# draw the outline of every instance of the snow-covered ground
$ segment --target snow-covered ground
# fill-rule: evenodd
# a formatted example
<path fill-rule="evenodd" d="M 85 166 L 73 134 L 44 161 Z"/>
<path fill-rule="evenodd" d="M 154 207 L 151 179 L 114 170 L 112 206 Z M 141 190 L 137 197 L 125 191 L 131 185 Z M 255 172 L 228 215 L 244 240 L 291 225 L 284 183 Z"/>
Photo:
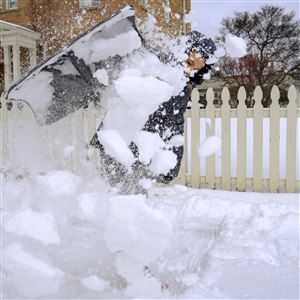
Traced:
<path fill-rule="evenodd" d="M 245 193 L 193 189 L 178 185 L 163 187 L 151 186 L 148 197 L 141 195 L 122 196 L 117 194 L 117 190 L 107 186 L 97 174 L 79 176 L 70 172 L 54 170 L 46 174 L 20 179 L 2 176 L 2 298 L 82 299 L 95 298 L 187 298 L 266 299 L 276 298 L 286 299 L 299 297 L 299 194 L 267 194 Z"/>

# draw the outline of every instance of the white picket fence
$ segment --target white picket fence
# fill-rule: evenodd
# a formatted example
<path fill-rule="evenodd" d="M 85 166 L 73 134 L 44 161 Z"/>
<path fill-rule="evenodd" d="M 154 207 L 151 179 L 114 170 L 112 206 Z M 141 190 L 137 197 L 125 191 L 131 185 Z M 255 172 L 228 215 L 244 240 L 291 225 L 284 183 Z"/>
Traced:
<path fill-rule="evenodd" d="M 52 169 L 68 170 L 80 173 L 93 167 L 98 167 L 99 161 L 96 148 L 90 146 L 89 143 L 96 131 L 97 126 L 100 124 L 100 113 L 91 104 L 87 110 L 81 109 L 74 113 L 48 126 L 40 126 L 37 122 L 31 109 L 26 103 L 13 101 L 12 106 L 9 110 L 3 97 L 1 99 L 0 119 L 1 129 L 1 172 L 5 174 L 21 175 L 23 176 L 32 173 L 44 173 Z"/>
<path fill-rule="evenodd" d="M 214 95 L 213 89 L 209 88 L 206 93 L 207 105 L 206 109 L 199 109 L 199 93 L 195 88 L 192 93 L 192 108 L 185 113 L 185 147 L 184 156 L 180 172 L 176 182 L 198 188 L 203 188 L 244 191 L 249 190 L 257 192 L 265 191 L 274 192 L 282 191 L 291 192 L 296 192 L 300 190 L 299 171 L 299 125 L 300 109 L 296 107 L 297 92 L 294 86 L 290 87 L 288 93 L 289 105 L 285 108 L 280 108 L 278 102 L 280 95 L 278 87 L 274 86 L 271 93 L 272 105 L 268 108 L 263 108 L 261 102 L 263 95 L 260 87 L 256 87 L 254 94 L 255 105 L 253 109 L 248 109 L 245 104 L 246 94 L 244 87 L 240 87 L 238 94 L 239 106 L 235 109 L 231 109 L 229 105 L 230 94 L 228 88 L 223 89 L 221 97 L 223 104 L 219 110 L 213 105 Z M 216 154 L 211 155 L 203 159 L 199 155 L 201 137 L 207 138 L 216 134 L 220 136 L 222 142 L 220 151 Z M 236 144 L 231 143 L 234 135 L 236 139 Z M 215 132 L 218 123 L 219 132 Z M 235 169 L 235 177 L 233 173 L 233 165 Z M 251 164 L 248 162 L 251 154 Z M 282 165 L 284 170 L 279 171 Z M 218 159 L 218 167 L 215 165 Z M 204 159 L 204 164 L 200 162 Z M 216 170 L 219 173 L 217 177 Z M 246 176 L 250 173 L 250 177 Z"/>
<path fill-rule="evenodd" d="M 262 94 L 260 87 L 256 88 L 254 95 L 255 105 L 253 109 L 247 109 L 245 103 L 246 96 L 245 89 L 241 87 L 238 94 L 239 104 L 237 109 L 230 109 L 229 102 L 230 96 L 227 88 L 223 88 L 222 97 L 223 105 L 218 109 L 213 106 L 214 93 L 212 89 L 208 89 L 206 96 L 208 103 L 206 109 L 199 109 L 199 93 L 195 88 L 192 93 L 192 107 L 185 112 L 185 139 L 184 156 L 179 175 L 175 182 L 198 188 L 204 188 L 245 191 L 247 190 L 276 192 L 280 191 L 295 192 L 300 191 L 299 170 L 299 133 L 300 109 L 296 107 L 297 93 L 295 87 L 291 86 L 288 93 L 289 103 L 287 108 L 280 108 L 278 102 L 280 95 L 277 87 L 273 87 L 271 96 L 273 105 L 268 109 L 263 108 L 261 104 Z M 88 145 L 100 122 L 99 112 L 91 104 L 87 110 L 80 110 L 50 126 L 39 126 L 36 121 L 29 106 L 23 103 L 14 102 L 12 107 L 9 111 L 5 102 L 1 97 L 1 172 L 7 174 L 23 175 L 30 172 L 45 172 L 53 168 L 78 172 L 99 165 L 99 157 L 97 150 Z M 206 137 L 219 135 L 222 141 L 221 148 L 218 152 L 205 158 L 199 157 L 199 148 Z"/>

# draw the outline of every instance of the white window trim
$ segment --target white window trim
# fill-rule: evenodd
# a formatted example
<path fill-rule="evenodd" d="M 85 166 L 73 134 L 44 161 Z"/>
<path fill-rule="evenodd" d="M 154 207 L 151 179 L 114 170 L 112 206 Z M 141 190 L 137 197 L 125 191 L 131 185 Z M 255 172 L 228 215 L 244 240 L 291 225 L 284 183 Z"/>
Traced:
<path fill-rule="evenodd" d="M 149 4 L 149 0 L 140 0 L 142 8 L 146 10 L 148 10 Z"/>
<path fill-rule="evenodd" d="M 99 0 L 99 4 L 90 3 L 92 4 L 90 5 L 85 5 L 84 2 L 86 1 L 82 0 L 79 0 L 80 9 L 81 8 L 95 8 L 100 7 L 101 3 L 101 0 Z M 94 0 L 92 0 L 93 3 Z"/>
<path fill-rule="evenodd" d="M 19 3 L 18 2 L 20 1 L 16 0 L 16 7 L 10 7 L 10 1 L 12 0 L 7 0 L 6 3 L 6 9 L 9 10 L 14 10 L 18 9 L 18 5 Z"/>
<path fill-rule="evenodd" d="M 171 14 L 170 12 L 166 12 L 164 11 L 164 17 L 165 21 L 167 24 L 170 23 L 171 19 Z M 164 0 L 163 7 L 164 5 L 164 9 L 165 9 L 165 7 L 171 8 L 170 7 L 170 1 L 168 0 Z"/>

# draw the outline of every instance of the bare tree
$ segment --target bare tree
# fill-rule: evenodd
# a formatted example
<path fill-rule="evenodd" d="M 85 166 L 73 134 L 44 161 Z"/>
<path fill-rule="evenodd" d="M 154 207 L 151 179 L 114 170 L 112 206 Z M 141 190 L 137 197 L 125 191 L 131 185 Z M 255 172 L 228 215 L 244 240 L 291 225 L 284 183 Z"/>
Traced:
<path fill-rule="evenodd" d="M 295 12 L 286 13 L 284 8 L 271 5 L 267 5 L 262 7 L 257 11 L 253 13 L 245 12 L 236 12 L 232 18 L 228 17 L 223 19 L 220 31 L 219 41 L 224 41 L 226 34 L 230 33 L 243 38 L 247 41 L 248 53 L 246 56 L 239 59 L 224 57 L 220 62 L 220 70 L 217 75 L 222 79 L 233 93 L 231 94 L 236 95 L 237 86 L 244 85 L 248 93 L 247 106 L 253 106 L 252 93 L 255 86 L 260 84 L 264 93 L 263 105 L 266 107 L 270 105 L 270 89 L 274 84 L 279 85 L 283 83 L 287 77 L 294 78 L 299 78 L 300 65 L 299 62 L 299 21 L 295 19 Z M 285 102 L 284 95 L 281 98 L 283 104 Z"/>

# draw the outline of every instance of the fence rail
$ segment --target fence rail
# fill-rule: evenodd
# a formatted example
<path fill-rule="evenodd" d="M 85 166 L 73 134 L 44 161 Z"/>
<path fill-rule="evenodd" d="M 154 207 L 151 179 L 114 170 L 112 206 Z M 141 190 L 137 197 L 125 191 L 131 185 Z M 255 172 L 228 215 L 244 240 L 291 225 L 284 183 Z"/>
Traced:
<path fill-rule="evenodd" d="M 239 103 L 236 109 L 231 109 L 229 104 L 230 96 L 228 88 L 224 88 L 221 95 L 222 106 L 218 109 L 213 106 L 214 94 L 213 90 L 209 88 L 206 94 L 207 105 L 206 109 L 199 109 L 199 93 L 195 88 L 192 93 L 192 108 L 185 113 L 185 137 L 184 156 L 179 175 L 175 182 L 198 188 L 220 188 L 224 190 L 235 190 L 242 191 L 251 190 L 257 192 L 267 191 L 274 192 L 282 191 L 291 192 L 300 191 L 300 182 L 297 178 L 297 170 L 299 173 L 299 127 L 300 109 L 296 107 L 297 92 L 294 86 L 290 87 L 288 93 L 289 103 L 286 108 L 280 108 L 278 101 L 280 97 L 279 87 L 273 86 L 271 94 L 272 103 L 270 108 L 263 108 L 261 101 L 263 97 L 261 88 L 257 86 L 254 92 L 255 105 L 252 109 L 245 106 L 246 94 L 244 87 L 240 87 L 238 94 Z M 219 152 L 220 160 L 219 166 L 220 176 L 216 176 L 216 153 L 204 158 L 205 162 L 204 171 L 205 175 L 201 177 L 201 164 L 199 154 L 199 147 L 201 150 L 201 136 L 206 138 L 216 135 L 216 125 L 218 118 L 220 126 L 221 148 Z M 232 137 L 234 130 L 236 135 L 236 155 L 232 159 Z M 252 157 L 251 177 L 247 177 L 249 164 L 249 151 Z M 284 164 L 285 177 L 281 179 L 279 169 Z M 269 137 L 267 142 L 265 134 L 266 130 L 266 121 L 268 121 Z M 249 136 L 249 127 L 248 120 L 252 120 L 251 137 Z M 263 175 L 266 163 L 268 164 L 267 178 Z M 232 175 L 232 164 L 236 165 L 236 175 Z M 252 150 L 248 146 L 249 138 L 251 138 Z M 235 118 L 235 128 L 232 128 L 232 122 Z M 207 121 L 201 126 L 201 119 Z M 283 127 L 281 120 L 286 120 Z M 283 147 L 285 155 L 281 153 Z M 268 141 L 268 147 L 264 146 Z"/>
<path fill-rule="evenodd" d="M 286 108 L 280 108 L 278 102 L 280 96 L 279 90 L 275 85 L 271 95 L 272 103 L 270 108 L 263 108 L 261 102 L 263 95 L 260 87 L 256 87 L 254 94 L 255 106 L 250 109 L 245 106 L 246 92 L 242 86 L 238 94 L 239 103 L 237 109 L 231 109 L 229 104 L 230 96 L 228 89 L 224 88 L 221 95 L 222 103 L 221 108 L 217 108 L 213 105 L 214 93 L 210 87 L 206 93 L 207 105 L 205 109 L 199 109 L 199 93 L 197 89 L 192 90 L 192 107 L 185 112 L 185 134 L 184 155 L 179 175 L 175 182 L 191 186 L 195 188 L 220 188 L 224 190 L 235 190 L 242 191 L 251 190 L 257 192 L 265 191 L 276 192 L 280 191 L 291 192 L 296 192 L 300 190 L 299 172 L 299 144 L 300 110 L 296 105 L 297 92 L 294 86 L 290 87 L 288 93 L 289 103 Z M 86 166 L 97 166 L 99 162 L 96 150 L 88 145 L 100 122 L 99 112 L 91 104 L 87 110 L 81 110 L 49 126 L 42 127 L 38 125 L 29 106 L 15 101 L 10 110 L 6 102 L 1 98 L 0 120 L 1 126 L 1 171 L 17 174 L 23 174 L 35 168 L 39 172 L 47 171 L 52 168 L 77 171 Z M 198 155 L 205 139 L 218 134 L 221 140 L 221 147 L 216 153 L 204 158 Z"/>

